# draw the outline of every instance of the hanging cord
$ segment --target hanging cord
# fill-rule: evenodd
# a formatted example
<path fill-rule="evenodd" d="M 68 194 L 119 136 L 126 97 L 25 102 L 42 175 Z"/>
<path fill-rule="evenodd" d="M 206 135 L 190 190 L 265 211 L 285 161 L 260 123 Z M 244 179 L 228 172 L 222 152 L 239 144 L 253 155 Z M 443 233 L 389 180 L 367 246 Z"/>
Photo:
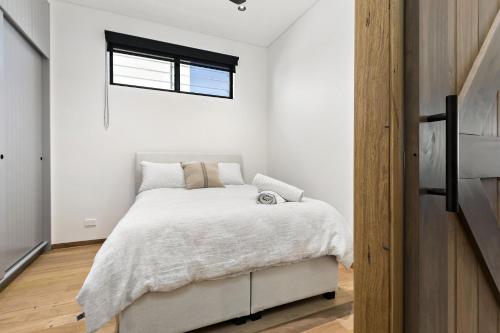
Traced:
<path fill-rule="evenodd" d="M 108 130 L 110 123 L 110 119 L 109 98 L 109 59 L 107 49 L 106 47 L 105 52 L 105 85 L 104 112 L 104 127 L 107 131 Z"/>

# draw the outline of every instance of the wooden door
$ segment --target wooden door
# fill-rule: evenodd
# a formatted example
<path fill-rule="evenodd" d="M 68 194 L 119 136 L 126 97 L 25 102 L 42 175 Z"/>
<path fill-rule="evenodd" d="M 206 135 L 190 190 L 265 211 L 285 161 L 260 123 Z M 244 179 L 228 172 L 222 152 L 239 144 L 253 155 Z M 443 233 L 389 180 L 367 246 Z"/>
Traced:
<path fill-rule="evenodd" d="M 405 332 L 431 332 L 500 333 L 500 298 L 498 294 L 500 230 L 497 223 L 499 209 L 500 143 L 498 138 L 500 122 L 498 96 L 500 72 L 499 0 L 409 0 L 406 7 L 405 62 L 406 81 L 405 126 L 406 137 L 405 156 Z M 456 138 L 459 145 L 458 176 L 457 184 L 459 209 L 457 213 L 446 212 L 446 198 L 427 189 L 434 188 L 446 189 L 446 143 L 447 139 L 445 122 L 426 122 L 427 117 L 445 112 L 447 95 L 457 95 L 459 124 Z"/>

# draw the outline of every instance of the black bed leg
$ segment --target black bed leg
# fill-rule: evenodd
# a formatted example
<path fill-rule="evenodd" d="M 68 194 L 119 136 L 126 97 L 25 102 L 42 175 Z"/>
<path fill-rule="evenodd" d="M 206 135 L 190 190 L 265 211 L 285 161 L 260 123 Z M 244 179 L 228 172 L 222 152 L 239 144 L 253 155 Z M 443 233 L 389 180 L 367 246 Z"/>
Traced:
<path fill-rule="evenodd" d="M 324 294 L 323 295 L 324 298 L 328 300 L 332 300 L 336 298 L 336 292 L 334 291 L 332 292 L 328 292 Z"/>
<path fill-rule="evenodd" d="M 256 321 L 261 319 L 262 317 L 262 313 L 260 312 L 256 312 L 258 313 L 252 314 L 250 316 L 250 320 L 252 321 Z"/>
<path fill-rule="evenodd" d="M 247 320 L 247 317 L 238 317 L 240 318 L 236 318 L 232 320 L 232 322 L 234 325 L 239 326 L 245 324 L 246 324 Z"/>

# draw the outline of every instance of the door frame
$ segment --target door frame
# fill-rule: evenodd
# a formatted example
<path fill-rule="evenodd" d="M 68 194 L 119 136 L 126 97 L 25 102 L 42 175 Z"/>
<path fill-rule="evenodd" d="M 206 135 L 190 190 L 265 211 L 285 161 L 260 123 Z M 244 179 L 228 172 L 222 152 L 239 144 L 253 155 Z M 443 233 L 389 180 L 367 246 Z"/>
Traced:
<path fill-rule="evenodd" d="M 404 54 L 403 50 L 404 16 L 404 0 L 357 0 L 355 15 L 356 36 L 355 49 L 355 153 L 354 202 L 355 274 L 354 320 L 356 333 L 398 333 L 403 331 L 403 173 L 404 146 L 403 119 Z"/>

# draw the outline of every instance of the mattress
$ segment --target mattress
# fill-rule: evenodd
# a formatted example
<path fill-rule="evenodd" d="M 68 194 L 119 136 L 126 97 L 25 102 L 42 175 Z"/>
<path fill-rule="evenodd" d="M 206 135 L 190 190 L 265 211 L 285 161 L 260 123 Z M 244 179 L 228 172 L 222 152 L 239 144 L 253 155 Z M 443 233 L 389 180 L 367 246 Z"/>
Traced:
<path fill-rule="evenodd" d="M 345 220 L 335 208 L 321 201 L 305 198 L 303 202 L 269 206 L 256 204 L 257 189 L 249 185 L 227 187 L 194 190 L 178 189 L 159 189 L 146 191 L 139 194 L 135 203 L 113 231 L 96 256 L 93 266 L 77 298 L 85 311 L 88 331 L 92 333 L 147 292 L 169 292 L 195 282 L 218 279 L 260 270 L 275 266 L 286 265 L 327 255 L 334 256 L 347 267 L 352 263 L 352 236 Z"/>

